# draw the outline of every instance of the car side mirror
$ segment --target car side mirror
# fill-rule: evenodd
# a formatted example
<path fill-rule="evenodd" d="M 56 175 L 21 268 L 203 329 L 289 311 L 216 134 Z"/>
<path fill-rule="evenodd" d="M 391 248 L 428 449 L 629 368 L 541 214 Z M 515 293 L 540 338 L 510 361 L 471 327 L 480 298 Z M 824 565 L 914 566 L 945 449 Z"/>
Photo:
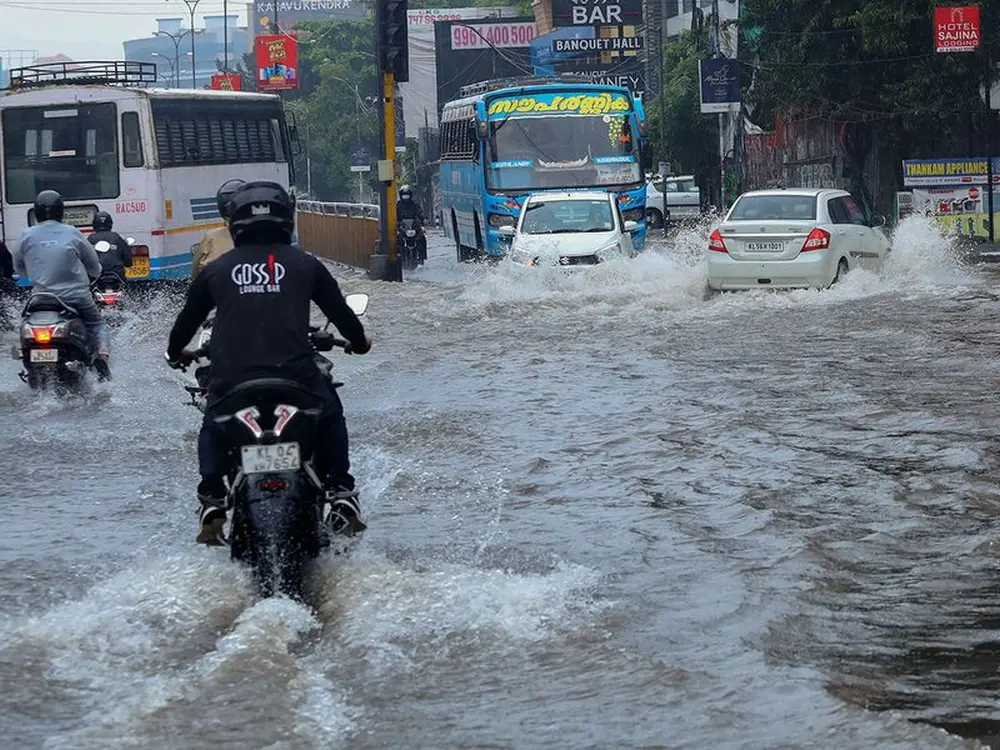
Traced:
<path fill-rule="evenodd" d="M 637 231 L 639 227 L 638 223 L 634 221 L 630 220 L 624 222 L 623 226 L 623 230 L 627 233 L 631 233 Z"/>
<path fill-rule="evenodd" d="M 513 226 L 506 225 L 498 227 L 497 232 L 502 236 L 511 238 L 515 236 L 516 232 L 515 228 Z"/>
<path fill-rule="evenodd" d="M 876 214 L 871 218 L 870 227 L 879 227 L 884 226 L 887 222 L 886 217 L 881 214 Z"/>

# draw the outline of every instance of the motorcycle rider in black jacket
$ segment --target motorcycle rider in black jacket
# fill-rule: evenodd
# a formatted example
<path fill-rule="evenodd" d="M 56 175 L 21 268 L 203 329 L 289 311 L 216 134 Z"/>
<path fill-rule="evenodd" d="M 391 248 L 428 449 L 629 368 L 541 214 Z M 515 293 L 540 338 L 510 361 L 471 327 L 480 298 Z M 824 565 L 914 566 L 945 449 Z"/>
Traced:
<path fill-rule="evenodd" d="M 95 215 L 93 222 L 94 232 L 87 237 L 88 241 L 98 250 L 98 257 L 101 263 L 103 273 L 117 275 L 123 282 L 125 279 L 125 267 L 132 267 L 133 259 L 131 248 L 126 240 L 113 230 L 113 219 L 107 212 L 101 211 Z M 107 242 L 111 249 L 97 248 L 100 241 Z"/>
<path fill-rule="evenodd" d="M 317 367 L 309 338 L 310 301 L 314 301 L 347 341 L 346 353 L 367 354 L 372 344 L 357 316 L 348 305 L 328 269 L 314 256 L 291 245 L 295 212 L 295 200 L 277 183 L 261 181 L 246 183 L 231 197 L 229 226 L 235 248 L 206 266 L 190 285 L 186 300 L 170 334 L 166 358 L 175 368 L 193 362 L 194 354 L 185 348 L 214 307 L 216 311 L 211 342 L 211 372 L 204 418 L 198 442 L 199 467 L 202 478 L 197 491 L 202 508 L 197 542 L 218 545 L 226 519 L 225 452 L 213 416 L 214 406 L 225 393 L 242 382 L 257 378 L 276 377 L 298 381 L 324 398 L 325 402 L 319 425 L 321 433 L 315 455 L 316 469 L 324 484 L 331 509 L 326 521 L 335 533 L 350 535 L 364 530 L 354 479 L 349 470 L 348 435 L 340 398 Z"/>
<path fill-rule="evenodd" d="M 399 199 L 396 205 L 397 222 L 406 219 L 415 219 L 418 232 L 418 243 L 419 257 L 422 262 L 427 260 L 427 239 L 423 230 L 424 218 L 420 205 L 413 198 L 412 189 L 407 185 L 403 185 L 399 191 Z"/>

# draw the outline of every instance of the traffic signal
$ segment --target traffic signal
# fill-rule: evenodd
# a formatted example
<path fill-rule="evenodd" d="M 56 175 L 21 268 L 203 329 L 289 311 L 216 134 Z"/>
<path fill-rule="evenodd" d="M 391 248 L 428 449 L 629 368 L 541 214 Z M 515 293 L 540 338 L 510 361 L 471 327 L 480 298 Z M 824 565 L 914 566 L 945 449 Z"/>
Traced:
<path fill-rule="evenodd" d="M 397 82 L 408 82 L 408 49 L 407 10 L 408 0 L 378 0 L 380 13 L 379 22 L 379 39 L 381 71 L 393 74 Z"/>

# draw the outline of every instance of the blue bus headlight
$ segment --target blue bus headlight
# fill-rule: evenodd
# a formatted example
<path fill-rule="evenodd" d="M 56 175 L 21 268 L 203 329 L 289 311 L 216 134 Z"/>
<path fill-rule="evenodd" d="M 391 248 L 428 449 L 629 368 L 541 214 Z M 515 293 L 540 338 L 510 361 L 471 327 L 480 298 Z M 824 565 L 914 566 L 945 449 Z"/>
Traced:
<path fill-rule="evenodd" d="M 516 217 L 506 214 L 488 213 L 488 222 L 491 227 L 497 228 L 503 226 L 516 226 Z"/>

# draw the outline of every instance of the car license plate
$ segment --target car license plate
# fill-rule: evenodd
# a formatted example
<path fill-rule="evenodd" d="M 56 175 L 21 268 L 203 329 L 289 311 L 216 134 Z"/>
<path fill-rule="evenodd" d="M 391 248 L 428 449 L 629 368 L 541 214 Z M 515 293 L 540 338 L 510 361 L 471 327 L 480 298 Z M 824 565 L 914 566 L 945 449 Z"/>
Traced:
<path fill-rule="evenodd" d="M 749 242 L 746 249 L 750 252 L 780 252 L 784 250 L 785 242 Z"/>
<path fill-rule="evenodd" d="M 242 469 L 245 474 L 253 474 L 273 472 L 294 471 L 300 468 L 300 450 L 298 442 L 257 445 L 245 446 L 241 447 Z"/>
<path fill-rule="evenodd" d="M 29 361 L 33 363 L 53 363 L 58 362 L 58 349 L 30 349 Z"/>
<path fill-rule="evenodd" d="M 125 274 L 127 278 L 144 278 L 149 276 L 150 270 L 150 265 L 149 258 L 144 256 L 133 257 L 133 262 L 131 267 L 125 267 Z"/>

